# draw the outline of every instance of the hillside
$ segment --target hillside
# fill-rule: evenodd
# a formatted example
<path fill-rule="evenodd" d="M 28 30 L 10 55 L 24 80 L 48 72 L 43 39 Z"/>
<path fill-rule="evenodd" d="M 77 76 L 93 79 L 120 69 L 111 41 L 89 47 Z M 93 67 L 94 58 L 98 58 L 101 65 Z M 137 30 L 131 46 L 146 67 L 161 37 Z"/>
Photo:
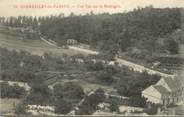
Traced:
<path fill-rule="evenodd" d="M 133 108 L 134 111 L 127 109 L 127 113 L 134 114 L 144 113 L 151 114 L 156 114 L 157 108 L 161 108 L 162 112 L 167 107 L 173 106 L 175 98 L 179 101 L 178 95 L 184 94 L 180 88 L 180 83 L 172 83 L 177 76 L 178 71 L 181 70 L 184 63 L 184 58 L 181 57 L 181 53 L 180 44 L 184 44 L 184 31 L 181 20 L 181 8 L 168 8 L 160 9 L 150 6 L 143 8 L 137 8 L 130 12 L 114 14 L 102 13 L 104 14 L 94 14 L 78 15 L 72 14 L 66 17 L 64 16 L 31 17 L 24 16 L 4 18 L 0 18 L 0 80 L 1 98 L 8 104 L 2 103 L 5 106 L 5 111 L 24 115 L 29 114 L 50 115 L 47 113 L 67 115 L 90 115 L 100 111 L 108 112 L 119 115 L 126 115 L 126 110 L 121 111 L 121 107 Z M 151 90 L 148 90 L 148 95 L 152 101 L 142 95 L 144 90 L 151 87 Z M 163 85 L 165 89 L 160 91 L 156 88 L 152 90 L 156 84 Z M 6 100 L 6 98 L 13 98 L 13 100 Z M 140 111 L 136 111 L 135 108 L 140 108 Z M 173 99 L 173 104 L 169 101 Z M 168 100 L 168 105 L 164 103 Z M 6 108 L 10 109 L 9 111 Z"/>
<path fill-rule="evenodd" d="M 181 28 L 181 15 L 180 8 L 172 8 L 160 9 L 150 6 L 145 8 L 138 8 L 131 12 L 115 14 L 109 14 L 107 13 L 94 15 L 93 13 L 82 16 L 78 16 L 72 15 L 68 17 L 49 17 L 45 19 L 40 21 L 41 23 L 40 28 L 40 32 L 48 38 L 50 38 L 56 41 L 62 45 L 65 44 L 66 40 L 71 38 L 76 40 L 79 42 L 89 44 L 92 48 L 96 48 L 102 51 L 110 51 L 111 53 L 119 51 L 125 52 L 129 52 L 132 47 L 140 50 L 140 51 L 150 55 L 150 57 L 152 53 L 157 53 L 164 50 L 177 55 L 177 51 L 173 50 L 170 50 L 166 42 L 163 42 L 163 44 L 157 43 L 159 40 L 159 38 L 165 38 L 167 35 L 172 33 Z M 166 38 L 166 41 L 170 39 Z"/>
<path fill-rule="evenodd" d="M 0 47 L 10 49 L 8 50 L 26 51 L 32 54 L 41 56 L 42 55 L 45 53 L 51 53 L 55 56 L 61 56 L 63 54 L 67 54 L 71 56 L 77 54 L 81 53 L 80 52 L 67 49 L 59 48 L 52 46 L 46 43 L 40 39 L 30 40 L 31 39 L 22 38 L 20 35 L 8 36 L 1 32 L 0 33 Z"/>
<path fill-rule="evenodd" d="M 106 13 L 102 14 L 92 14 L 94 13 L 79 16 L 73 15 L 66 17 L 61 17 L 57 16 L 49 17 L 41 20 L 40 31 L 42 35 L 46 36 L 46 38 L 51 39 L 55 41 L 60 45 L 65 45 L 67 39 L 73 39 L 81 43 L 89 44 L 91 48 L 103 53 L 107 56 L 107 58 L 113 59 L 116 55 L 123 59 L 137 63 L 152 68 L 156 69 L 160 71 L 170 73 L 174 73 L 178 70 L 181 70 L 181 65 L 183 60 L 179 56 L 179 48 L 180 44 L 184 43 L 183 38 L 181 17 L 182 15 L 182 8 L 168 8 L 162 9 L 158 8 L 154 8 L 151 6 L 147 6 L 149 7 L 135 9 L 134 11 L 129 12 L 125 13 L 111 14 Z M 156 68 L 152 65 L 157 62 L 161 62 L 161 66 L 156 66 Z M 176 59 L 172 59 L 174 55 Z"/>

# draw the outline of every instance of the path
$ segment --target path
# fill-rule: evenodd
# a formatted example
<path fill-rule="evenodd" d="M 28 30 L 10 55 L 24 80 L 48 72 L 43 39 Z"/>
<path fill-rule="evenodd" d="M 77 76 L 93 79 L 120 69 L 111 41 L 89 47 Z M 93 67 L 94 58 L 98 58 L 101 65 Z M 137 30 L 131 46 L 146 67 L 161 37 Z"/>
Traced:
<path fill-rule="evenodd" d="M 143 73 L 142 72 L 146 71 L 148 74 L 153 75 L 159 75 L 163 77 L 174 77 L 174 75 L 167 74 L 154 70 L 147 68 L 141 65 L 136 64 L 132 62 L 127 61 L 122 59 L 117 58 L 116 61 L 120 66 L 123 65 L 128 67 L 135 71 L 139 72 Z"/>
<path fill-rule="evenodd" d="M 115 62 L 117 62 L 119 66 L 126 66 L 130 68 L 131 70 L 136 71 L 142 73 L 145 71 L 149 74 L 152 75 L 160 75 L 162 77 L 172 77 L 172 78 L 176 76 L 174 75 L 172 75 L 164 73 L 154 70 L 147 68 L 141 65 L 139 65 L 135 63 L 122 59 L 118 58 L 116 58 Z M 69 46 L 69 49 L 82 52 L 89 54 L 99 54 L 99 52 L 87 49 L 84 49 L 72 46 Z M 47 42 L 47 43 L 51 45 L 58 46 L 54 44 L 55 43 Z M 45 42 L 46 42 L 46 41 L 44 38 Z"/>

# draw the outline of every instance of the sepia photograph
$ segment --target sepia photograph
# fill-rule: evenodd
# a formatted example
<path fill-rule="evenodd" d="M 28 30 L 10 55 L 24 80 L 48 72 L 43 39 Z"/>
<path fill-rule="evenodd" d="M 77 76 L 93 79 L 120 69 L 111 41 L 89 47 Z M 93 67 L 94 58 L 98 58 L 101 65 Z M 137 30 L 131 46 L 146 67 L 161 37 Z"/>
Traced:
<path fill-rule="evenodd" d="M 0 0 L 0 116 L 4 117 L 9 116 L 34 117 L 43 117 L 64 116 L 68 117 L 77 116 L 100 116 L 145 117 L 161 116 L 184 117 L 184 0 Z"/>

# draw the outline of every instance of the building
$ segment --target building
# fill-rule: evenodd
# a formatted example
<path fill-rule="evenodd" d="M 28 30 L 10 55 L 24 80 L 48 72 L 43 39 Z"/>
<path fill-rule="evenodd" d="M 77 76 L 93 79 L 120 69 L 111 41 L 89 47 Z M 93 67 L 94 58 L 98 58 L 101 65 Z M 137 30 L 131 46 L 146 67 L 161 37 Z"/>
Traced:
<path fill-rule="evenodd" d="M 73 39 L 67 39 L 67 45 L 74 46 L 80 48 L 86 49 L 90 49 L 90 45 L 82 43 L 79 43 L 77 40 Z"/>
<path fill-rule="evenodd" d="M 85 49 L 90 49 L 90 45 L 80 43 L 77 47 Z"/>
<path fill-rule="evenodd" d="M 183 79 L 178 77 L 172 78 L 168 77 L 166 78 L 162 78 L 154 85 L 152 85 L 144 90 L 143 92 L 142 90 L 142 96 L 146 98 L 147 98 L 147 102 L 149 102 L 157 104 L 168 105 L 172 103 L 175 104 L 179 102 L 184 102 L 184 86 Z"/>
<path fill-rule="evenodd" d="M 97 106 L 98 110 L 109 112 L 110 110 L 110 105 L 111 104 L 107 103 L 102 102 L 104 103 L 99 103 Z"/>
<path fill-rule="evenodd" d="M 147 101 L 153 103 L 158 104 L 162 104 L 163 102 L 162 103 L 163 100 L 162 99 L 166 96 L 168 92 L 165 88 L 161 86 L 152 85 L 146 89 L 142 92 L 142 96 L 148 99 L 147 100 Z"/>
<path fill-rule="evenodd" d="M 75 40 L 73 39 L 72 39 L 67 39 L 67 45 L 75 45 L 79 43 Z"/>

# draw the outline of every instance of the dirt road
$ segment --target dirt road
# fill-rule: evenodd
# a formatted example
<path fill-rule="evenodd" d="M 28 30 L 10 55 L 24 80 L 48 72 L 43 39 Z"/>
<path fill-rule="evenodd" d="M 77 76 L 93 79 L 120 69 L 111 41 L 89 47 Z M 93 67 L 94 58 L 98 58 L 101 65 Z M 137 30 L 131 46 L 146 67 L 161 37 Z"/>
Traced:
<path fill-rule="evenodd" d="M 147 68 L 141 65 L 136 64 L 132 62 L 117 58 L 116 61 L 121 67 L 123 65 L 128 67 L 134 71 L 141 72 L 141 73 L 145 71 L 149 74 L 152 75 L 156 75 L 156 74 L 161 76 L 164 77 L 174 77 L 174 75 L 167 74 L 154 70 Z"/>

